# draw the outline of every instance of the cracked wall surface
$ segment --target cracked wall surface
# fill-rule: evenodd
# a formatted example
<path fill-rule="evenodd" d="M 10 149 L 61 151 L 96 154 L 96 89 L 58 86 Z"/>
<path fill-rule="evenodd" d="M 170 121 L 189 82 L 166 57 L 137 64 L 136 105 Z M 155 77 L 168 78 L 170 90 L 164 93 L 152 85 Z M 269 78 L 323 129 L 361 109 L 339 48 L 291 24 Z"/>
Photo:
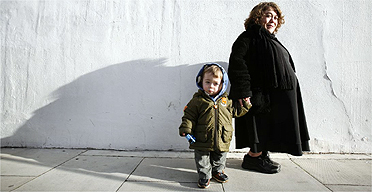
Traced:
<path fill-rule="evenodd" d="M 187 142 L 177 135 L 183 108 L 196 90 L 194 79 L 201 65 L 207 62 L 218 62 L 227 68 L 232 43 L 244 29 L 244 20 L 257 1 L 230 0 L 214 1 L 205 0 L 195 1 L 172 0 L 168 1 L 152 0 L 105 1 L 85 0 L 47 1 L 24 1 L 11 0 L 0 2 L 1 64 L 0 72 L 1 128 L 1 146 L 16 147 L 46 147 L 139 150 L 187 150 Z M 312 152 L 363 153 L 372 153 L 372 101 L 371 97 L 372 77 L 372 31 L 369 18 L 372 2 L 367 0 L 341 1 L 310 0 L 298 1 L 279 0 L 275 2 L 282 8 L 286 22 L 280 29 L 277 36 L 290 52 L 293 58 L 302 92 L 311 140 Z"/>

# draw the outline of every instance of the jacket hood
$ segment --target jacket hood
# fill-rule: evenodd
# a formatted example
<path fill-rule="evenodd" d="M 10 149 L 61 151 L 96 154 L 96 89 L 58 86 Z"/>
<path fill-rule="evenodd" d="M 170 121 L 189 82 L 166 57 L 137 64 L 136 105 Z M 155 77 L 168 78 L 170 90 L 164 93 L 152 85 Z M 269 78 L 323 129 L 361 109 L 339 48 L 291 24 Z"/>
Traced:
<path fill-rule="evenodd" d="M 204 92 L 202 85 L 202 75 L 204 71 L 205 68 L 209 66 L 214 65 L 218 66 L 221 70 L 223 75 L 222 82 L 222 88 L 218 95 L 217 95 L 213 98 L 211 97 L 212 100 L 215 101 L 222 95 L 226 92 L 228 85 L 229 81 L 228 76 L 225 70 L 220 64 L 216 63 L 210 63 L 203 65 L 203 66 L 200 70 L 196 77 L 196 84 L 198 88 Z"/>

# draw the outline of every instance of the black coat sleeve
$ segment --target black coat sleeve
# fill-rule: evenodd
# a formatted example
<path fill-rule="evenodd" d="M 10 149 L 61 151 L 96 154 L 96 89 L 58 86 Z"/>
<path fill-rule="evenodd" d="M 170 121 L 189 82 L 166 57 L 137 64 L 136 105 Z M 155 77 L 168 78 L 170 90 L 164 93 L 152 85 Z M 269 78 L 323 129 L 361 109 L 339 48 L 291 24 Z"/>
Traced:
<path fill-rule="evenodd" d="M 230 93 L 229 97 L 233 99 L 238 99 L 250 97 L 252 96 L 251 85 L 251 77 L 246 63 L 247 59 L 247 52 L 249 48 L 249 38 L 243 36 L 244 32 L 243 34 L 239 36 L 232 46 L 232 51 L 230 55 L 229 61 L 228 74 L 231 84 Z"/>

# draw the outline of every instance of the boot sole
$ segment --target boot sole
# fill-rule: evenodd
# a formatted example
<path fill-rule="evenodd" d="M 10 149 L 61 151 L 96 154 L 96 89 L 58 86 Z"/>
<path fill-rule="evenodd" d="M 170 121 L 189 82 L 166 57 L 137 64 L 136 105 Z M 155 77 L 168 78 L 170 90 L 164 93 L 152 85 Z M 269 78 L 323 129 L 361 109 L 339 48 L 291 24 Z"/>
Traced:
<path fill-rule="evenodd" d="M 262 170 L 258 168 L 253 168 L 245 166 L 242 164 L 242 168 L 245 169 L 252 171 L 254 171 L 262 173 L 271 174 L 279 173 L 280 171 L 280 167 L 277 169 L 273 169 L 270 171 L 266 170 Z"/>

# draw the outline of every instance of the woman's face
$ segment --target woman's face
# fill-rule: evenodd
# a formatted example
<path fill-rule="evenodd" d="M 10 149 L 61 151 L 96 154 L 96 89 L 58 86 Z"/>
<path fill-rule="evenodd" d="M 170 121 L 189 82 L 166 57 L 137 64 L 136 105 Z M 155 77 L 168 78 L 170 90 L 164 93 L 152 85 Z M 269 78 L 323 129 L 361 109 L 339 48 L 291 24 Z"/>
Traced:
<path fill-rule="evenodd" d="M 277 14 L 271 6 L 270 8 L 265 11 L 264 10 L 264 15 L 261 17 L 260 22 L 261 20 L 261 25 L 271 33 L 275 33 L 274 32 L 277 26 L 278 22 L 278 16 Z"/>

